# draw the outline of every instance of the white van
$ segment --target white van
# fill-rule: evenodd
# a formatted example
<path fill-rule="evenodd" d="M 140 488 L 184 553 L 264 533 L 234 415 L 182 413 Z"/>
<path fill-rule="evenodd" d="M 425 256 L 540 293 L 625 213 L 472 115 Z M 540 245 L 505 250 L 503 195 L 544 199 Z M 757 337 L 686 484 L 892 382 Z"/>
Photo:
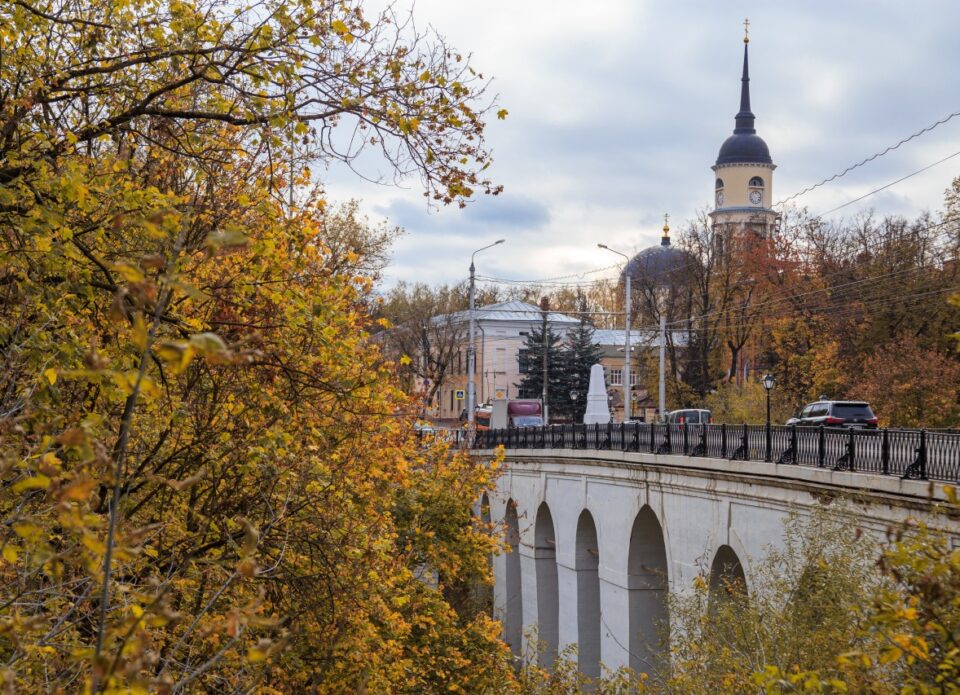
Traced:
<path fill-rule="evenodd" d="M 667 421 L 670 424 L 708 424 L 712 423 L 711 411 L 704 409 L 683 409 L 672 411 L 668 414 Z"/>

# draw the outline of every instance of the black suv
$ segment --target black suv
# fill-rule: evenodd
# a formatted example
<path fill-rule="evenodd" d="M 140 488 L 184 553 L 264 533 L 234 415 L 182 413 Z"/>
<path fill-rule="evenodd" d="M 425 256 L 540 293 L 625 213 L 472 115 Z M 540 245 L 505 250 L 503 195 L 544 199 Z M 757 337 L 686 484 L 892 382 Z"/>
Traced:
<path fill-rule="evenodd" d="M 851 427 L 876 429 L 878 421 L 868 403 L 861 401 L 829 401 L 825 400 L 808 404 L 794 417 L 787 421 L 787 425 L 814 426 Z"/>

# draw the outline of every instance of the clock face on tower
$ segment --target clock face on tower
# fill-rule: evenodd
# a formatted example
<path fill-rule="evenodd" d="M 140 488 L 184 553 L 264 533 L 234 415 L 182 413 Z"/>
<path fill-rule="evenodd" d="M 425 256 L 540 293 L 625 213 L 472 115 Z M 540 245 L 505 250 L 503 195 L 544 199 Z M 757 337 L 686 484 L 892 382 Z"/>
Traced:
<path fill-rule="evenodd" d="M 758 190 L 754 190 L 749 193 L 749 200 L 751 204 L 755 205 L 759 205 L 762 200 L 762 193 Z"/>
<path fill-rule="evenodd" d="M 723 205 L 724 201 L 724 195 L 723 191 L 717 191 L 716 194 L 716 205 L 719 207 Z"/>

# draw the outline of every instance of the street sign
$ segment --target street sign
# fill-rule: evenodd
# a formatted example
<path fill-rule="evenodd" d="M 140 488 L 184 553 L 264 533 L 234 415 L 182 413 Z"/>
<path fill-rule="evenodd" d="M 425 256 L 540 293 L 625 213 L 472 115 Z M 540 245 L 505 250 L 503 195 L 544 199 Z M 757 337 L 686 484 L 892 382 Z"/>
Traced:
<path fill-rule="evenodd" d="M 455 391 L 455 398 L 458 400 L 462 400 L 465 398 L 465 394 L 464 390 L 460 389 L 459 389 Z"/>

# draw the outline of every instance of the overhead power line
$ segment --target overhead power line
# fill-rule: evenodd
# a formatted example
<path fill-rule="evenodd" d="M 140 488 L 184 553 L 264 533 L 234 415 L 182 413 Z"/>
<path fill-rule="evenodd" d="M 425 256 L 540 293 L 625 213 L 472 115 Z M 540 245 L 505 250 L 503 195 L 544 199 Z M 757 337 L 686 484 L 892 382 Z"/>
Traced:
<path fill-rule="evenodd" d="M 852 171 L 897 149 L 908 142 L 930 131 L 960 115 L 960 111 L 950 114 L 930 125 L 904 138 L 895 144 L 864 159 L 857 163 L 850 166 L 843 170 L 777 202 L 774 207 L 780 206 L 817 188 L 842 177 Z"/>
<path fill-rule="evenodd" d="M 800 307 L 788 311 L 783 309 L 759 315 L 751 319 L 739 320 L 722 326 L 724 331 L 763 325 L 770 321 L 795 316 L 798 311 L 814 314 L 828 314 L 831 320 L 844 319 L 866 315 L 873 315 L 888 307 L 900 305 L 905 301 L 957 292 L 960 288 L 948 287 L 922 292 L 884 296 L 869 299 L 851 300 L 848 306 L 839 307 L 834 303 Z M 690 326 L 674 327 L 667 332 L 675 333 L 710 333 L 715 328 Z M 655 324 L 637 326 L 635 329 L 650 331 L 657 329 Z M 690 322 L 697 318 L 691 317 Z"/>
<path fill-rule="evenodd" d="M 562 280 L 573 278 L 581 278 L 585 275 L 592 274 L 609 270 L 620 267 L 621 264 L 614 264 L 608 266 L 564 275 L 538 279 L 530 279 L 526 280 L 497 278 L 478 275 L 475 278 L 497 283 L 537 285 L 548 284 Z"/>
<path fill-rule="evenodd" d="M 914 266 L 887 273 L 873 275 L 840 284 L 827 286 L 813 290 L 797 293 L 791 288 L 782 289 L 769 295 L 761 302 L 751 306 L 755 309 L 789 303 L 794 303 L 799 298 L 826 293 L 832 293 L 838 290 L 865 284 L 871 284 L 899 276 L 931 270 L 927 266 Z M 850 272 L 849 268 L 843 268 L 829 273 L 817 274 L 817 279 L 824 279 L 844 275 Z M 696 316 L 689 317 L 690 320 L 711 318 L 726 313 L 728 309 L 722 309 L 709 312 Z M 929 231 L 960 220 L 960 218 L 949 218 L 938 223 L 929 225 L 919 231 Z M 669 323 L 673 324 L 684 323 L 689 319 L 682 319 Z"/>
<path fill-rule="evenodd" d="M 531 285 L 550 286 L 558 288 L 578 288 L 587 287 L 607 281 L 613 278 L 601 278 L 579 282 L 560 282 L 573 278 L 578 278 L 616 268 L 621 268 L 623 264 L 614 264 L 607 266 L 564 275 L 535 279 L 514 279 L 485 276 L 476 276 L 482 281 L 498 284 Z M 835 180 L 860 167 L 898 148 L 904 144 L 928 132 L 960 115 L 960 112 L 955 112 L 914 133 L 895 144 L 817 183 L 785 198 L 774 205 L 776 207 L 801 196 L 825 184 Z M 960 155 L 960 150 L 952 154 L 845 203 L 819 214 L 813 215 L 814 219 L 820 218 L 856 203 L 913 177 Z M 672 269 L 668 272 L 678 272 L 692 265 L 692 263 Z M 794 229 L 801 225 L 794 225 Z"/>
<path fill-rule="evenodd" d="M 951 159 L 960 155 L 960 150 L 950 155 L 920 169 L 887 184 L 871 191 L 855 199 L 842 204 L 823 213 L 818 214 L 814 217 L 822 217 L 848 206 L 856 203 L 866 198 L 893 186 L 928 170 Z"/>

